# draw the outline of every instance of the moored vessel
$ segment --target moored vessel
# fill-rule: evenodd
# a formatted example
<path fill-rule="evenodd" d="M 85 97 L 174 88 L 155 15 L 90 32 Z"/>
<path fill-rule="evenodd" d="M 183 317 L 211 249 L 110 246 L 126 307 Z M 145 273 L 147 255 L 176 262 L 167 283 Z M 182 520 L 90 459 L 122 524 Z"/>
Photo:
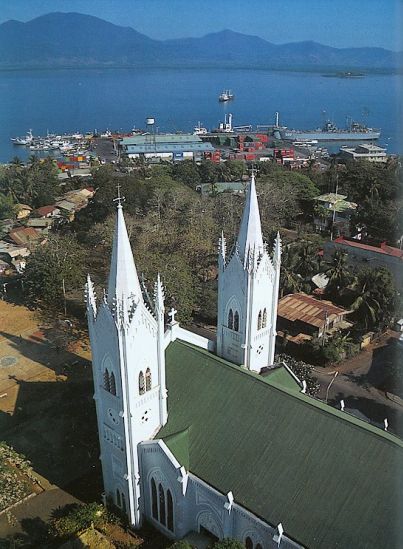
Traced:
<path fill-rule="evenodd" d="M 379 139 L 381 133 L 379 129 L 369 128 L 363 124 L 356 122 L 352 122 L 348 128 L 342 129 L 337 128 L 332 122 L 328 120 L 323 127 L 313 130 L 298 130 L 283 128 L 280 131 L 281 138 L 285 140 L 297 141 L 306 140 L 329 141 L 373 140 Z"/>

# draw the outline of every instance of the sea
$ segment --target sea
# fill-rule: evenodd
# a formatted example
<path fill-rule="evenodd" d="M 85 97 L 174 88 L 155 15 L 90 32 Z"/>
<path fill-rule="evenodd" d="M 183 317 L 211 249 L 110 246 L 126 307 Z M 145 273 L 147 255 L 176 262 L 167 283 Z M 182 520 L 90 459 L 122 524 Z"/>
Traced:
<path fill-rule="evenodd" d="M 46 135 L 47 131 L 58 134 L 77 132 L 115 130 L 128 132 L 133 128 L 145 128 L 146 117 L 155 117 L 156 132 L 190 132 L 199 122 L 210 130 L 217 127 L 227 114 L 232 113 L 234 125 L 274 124 L 275 112 L 279 112 L 280 124 L 295 129 L 312 129 L 320 127 L 328 118 L 341 128 L 346 127 L 348 117 L 382 131 L 379 144 L 386 146 L 389 153 L 403 153 L 403 120 L 401 102 L 403 86 L 401 76 L 372 74 L 361 78 L 349 78 L 331 77 L 316 73 L 248 69 L 134 68 L 130 69 L 90 69 L 7 71 L 0 71 L 0 162 L 7 162 L 17 155 L 24 161 L 32 152 L 24 147 L 13 145 L 10 139 L 17 136 L 24 136 L 31 127 L 34 135 Z M 217 98 L 224 89 L 231 89 L 236 99 L 227 103 L 219 103 Z"/>

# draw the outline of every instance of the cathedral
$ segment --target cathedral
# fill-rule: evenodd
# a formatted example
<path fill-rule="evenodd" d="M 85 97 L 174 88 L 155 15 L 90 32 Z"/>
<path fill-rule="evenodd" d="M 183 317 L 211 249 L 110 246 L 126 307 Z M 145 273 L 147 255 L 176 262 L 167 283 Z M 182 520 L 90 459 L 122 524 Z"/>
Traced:
<path fill-rule="evenodd" d="M 89 276 L 86 287 L 87 311 L 93 363 L 94 388 L 105 496 L 125 513 L 133 527 L 139 528 L 145 519 L 171 539 L 181 539 L 190 532 L 201 532 L 213 539 L 236 538 L 249 549 L 290 548 L 373 548 L 395 547 L 403 504 L 402 476 L 397 473 L 403 462 L 403 442 L 395 436 L 307 395 L 305 381 L 297 378 L 287 365 L 274 365 L 277 308 L 281 257 L 281 240 L 278 234 L 270 253 L 263 239 L 255 182 L 252 174 L 237 240 L 229 253 L 224 235 L 219 240 L 218 265 L 218 315 L 216 340 L 210 340 L 183 329 L 175 319 L 175 309 L 165 314 L 163 283 L 157 276 L 152 303 L 144 298 L 126 228 L 121 201 L 117 200 L 116 220 L 108 287 L 102 299 L 97 299 Z"/>

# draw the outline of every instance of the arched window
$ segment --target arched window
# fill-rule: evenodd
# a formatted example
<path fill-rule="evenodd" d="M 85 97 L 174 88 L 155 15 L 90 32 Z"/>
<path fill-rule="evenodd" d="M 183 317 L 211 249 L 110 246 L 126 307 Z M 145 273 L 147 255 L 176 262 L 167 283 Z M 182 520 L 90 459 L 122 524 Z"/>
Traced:
<path fill-rule="evenodd" d="M 257 543 L 256 547 L 254 548 L 257 549 L 262 549 L 262 547 L 260 543 Z"/>
<path fill-rule="evenodd" d="M 230 309 L 228 315 L 228 328 L 232 330 L 234 326 L 234 318 L 233 311 L 234 310 Z"/>
<path fill-rule="evenodd" d="M 110 392 L 110 378 L 108 369 L 106 369 L 105 368 L 103 381 L 104 385 L 104 389 L 109 392 Z"/>
<path fill-rule="evenodd" d="M 262 311 L 259 311 L 258 316 L 257 328 L 259 331 L 262 327 Z"/>
<path fill-rule="evenodd" d="M 152 384 L 151 376 L 151 372 L 150 368 L 147 368 L 145 376 L 145 383 L 146 391 L 147 391 L 151 390 Z"/>
<path fill-rule="evenodd" d="M 121 507 L 122 503 L 121 505 L 121 496 L 119 491 L 117 488 L 116 493 L 116 503 L 118 507 Z"/>
<path fill-rule="evenodd" d="M 122 509 L 125 513 L 127 509 L 126 507 L 126 503 L 124 494 L 122 491 L 121 495 Z"/>
<path fill-rule="evenodd" d="M 116 396 L 116 383 L 115 376 L 113 372 L 111 372 L 110 377 L 110 381 L 109 386 L 110 384 L 110 389 L 109 389 L 111 393 L 112 394 Z"/>
<path fill-rule="evenodd" d="M 238 332 L 239 330 L 239 314 L 237 310 L 234 315 L 234 328 L 233 326 L 234 331 Z"/>
<path fill-rule="evenodd" d="M 263 315 L 262 324 L 262 328 L 265 328 L 267 325 L 267 312 L 266 308 L 264 308 Z"/>
<path fill-rule="evenodd" d="M 173 532 L 174 528 L 173 511 L 173 500 L 172 495 L 170 490 L 168 490 L 167 493 L 167 528 Z"/>
<path fill-rule="evenodd" d="M 154 519 L 158 520 L 158 510 L 157 491 L 156 484 L 154 479 L 152 477 L 151 482 L 151 489 L 152 509 L 152 515 Z"/>
<path fill-rule="evenodd" d="M 138 380 L 139 388 L 139 394 L 141 395 L 145 393 L 145 382 L 144 375 L 142 371 L 140 371 L 139 376 L 139 382 Z"/>
<path fill-rule="evenodd" d="M 246 537 L 245 541 L 245 545 L 246 549 L 253 549 L 253 542 L 249 536 L 247 537 Z"/>
<path fill-rule="evenodd" d="M 166 520 L 165 499 L 165 495 L 164 490 L 161 484 L 159 484 L 159 490 L 158 488 L 159 494 L 159 520 L 161 524 L 166 525 Z"/>

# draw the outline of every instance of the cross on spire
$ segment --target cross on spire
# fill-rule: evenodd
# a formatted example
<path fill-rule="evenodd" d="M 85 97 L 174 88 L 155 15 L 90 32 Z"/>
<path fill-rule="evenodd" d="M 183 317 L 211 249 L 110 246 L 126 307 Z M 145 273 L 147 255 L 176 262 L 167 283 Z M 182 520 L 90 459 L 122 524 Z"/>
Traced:
<path fill-rule="evenodd" d="M 120 208 L 122 208 L 122 203 L 125 199 L 125 197 L 122 197 L 120 193 L 120 191 L 121 187 L 119 182 L 118 181 L 117 188 L 117 197 L 112 200 L 117 203 L 117 207 Z"/>
<path fill-rule="evenodd" d="M 171 318 L 170 323 L 173 324 L 176 322 L 175 319 L 175 315 L 177 314 L 177 310 L 176 310 L 172 307 L 168 315 Z"/>

